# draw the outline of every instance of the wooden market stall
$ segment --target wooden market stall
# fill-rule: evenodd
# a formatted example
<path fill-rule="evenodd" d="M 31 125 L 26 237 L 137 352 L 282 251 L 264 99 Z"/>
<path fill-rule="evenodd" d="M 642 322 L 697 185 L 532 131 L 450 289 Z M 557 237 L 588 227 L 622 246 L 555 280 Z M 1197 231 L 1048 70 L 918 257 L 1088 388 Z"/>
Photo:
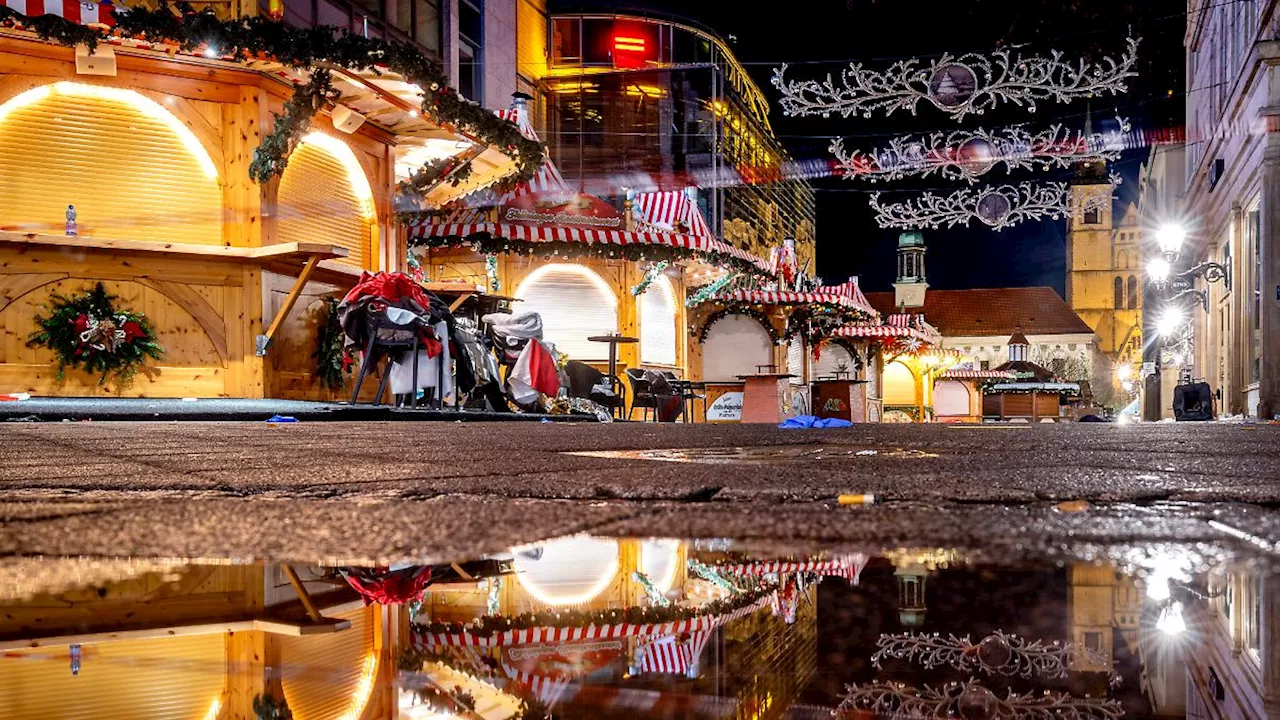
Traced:
<path fill-rule="evenodd" d="M 941 347 L 941 334 L 927 323 L 922 314 L 896 313 L 888 317 L 883 324 L 861 323 L 842 327 L 832 335 L 838 338 L 859 338 L 875 343 L 874 363 L 868 363 L 867 403 L 869 408 L 868 420 L 874 422 L 877 410 L 883 422 L 926 422 L 934 419 L 934 378 L 959 362 L 959 353 Z"/>
<path fill-rule="evenodd" d="M 618 204 L 572 189 L 549 159 L 533 179 L 504 193 L 477 193 L 437 213 L 422 213 L 408 224 L 409 243 L 431 280 L 463 280 L 515 298 L 514 312 L 534 311 L 542 315 L 544 338 L 561 352 L 607 372 L 608 345 L 588 339 L 618 334 L 637 341 L 617 345 L 617 375 L 630 368 L 648 368 L 687 377 L 686 326 L 685 294 L 692 283 L 707 283 L 728 270 L 757 275 L 768 274 L 768 262 L 714 238 L 690 191 L 630 194 Z M 517 94 L 510 109 L 500 114 L 518 125 L 527 138 L 538 138 L 528 119 L 527 97 Z"/>
<path fill-rule="evenodd" d="M 1009 361 L 994 369 L 1013 377 L 1011 379 L 989 383 L 983 388 L 982 413 L 984 418 L 995 420 L 1023 420 L 1033 422 L 1058 421 L 1062 415 L 1062 398 L 1080 395 L 1080 383 L 1058 381 L 1053 372 L 1029 360 L 1030 343 L 1019 329 L 1008 339 Z"/>
<path fill-rule="evenodd" d="M 713 294 L 695 305 L 693 322 L 700 330 L 690 341 L 691 375 L 706 383 L 708 399 L 707 420 L 715 422 L 735 422 L 751 416 L 772 422 L 810 410 L 807 384 L 813 377 L 811 351 L 815 346 L 821 348 L 832 334 L 849 323 L 866 322 L 878 317 L 859 289 L 856 278 L 837 286 L 817 286 L 810 292 L 741 289 Z M 754 396 L 771 389 L 773 397 L 756 401 L 769 407 L 770 413 L 752 409 L 747 390 Z M 852 341 L 842 350 L 851 357 L 859 354 Z"/>
<path fill-rule="evenodd" d="M 937 422 L 951 423 L 964 422 L 981 422 L 984 413 L 982 384 L 994 381 L 1011 380 L 1016 378 L 1015 373 L 999 370 L 976 370 L 965 367 L 957 367 L 939 374 L 934 384 L 934 417 Z"/>
<path fill-rule="evenodd" d="M 43 41 L 31 30 L 30 19 L 6 8 L 0 23 L 0 224 L 0 392 L 84 396 L 329 398 L 338 395 L 317 382 L 316 342 L 332 297 L 340 297 L 363 272 L 399 269 L 403 243 L 393 216 L 397 182 L 410 179 L 415 154 L 434 141 L 469 148 L 476 171 L 458 187 L 417 177 L 417 189 L 436 204 L 523 170 L 500 129 L 461 133 L 450 122 L 466 122 L 479 108 L 458 110 L 465 116 L 428 118 L 429 92 L 392 68 L 327 62 L 321 76 L 296 31 L 259 25 L 267 49 L 248 57 L 195 40 L 191 34 L 229 20 L 210 11 L 175 17 L 139 7 L 131 10 L 129 28 L 149 27 L 145 41 L 124 27 L 84 26 L 53 18 L 69 45 Z M 84 307 L 100 282 L 109 303 L 51 341 L 29 343 L 42 318 L 55 320 L 60 296 L 74 307 Z M 309 117 L 276 119 L 292 96 L 320 87 L 330 99 Z M 89 372 L 75 365 L 90 354 L 126 369 L 120 373 Z M 418 51 L 407 46 L 362 39 L 355 42 L 403 59 Z M 89 36 L 100 44 L 88 64 L 85 50 L 68 46 Z M 152 343 L 152 355 L 125 361 L 122 351 Z M 297 62 L 286 68 L 271 53 L 290 52 Z"/>

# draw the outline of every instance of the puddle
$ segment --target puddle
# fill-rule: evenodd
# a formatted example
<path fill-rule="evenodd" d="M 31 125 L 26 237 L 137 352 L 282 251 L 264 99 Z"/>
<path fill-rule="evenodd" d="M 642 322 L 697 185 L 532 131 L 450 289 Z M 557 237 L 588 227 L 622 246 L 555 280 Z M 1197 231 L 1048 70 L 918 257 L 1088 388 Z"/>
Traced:
<path fill-rule="evenodd" d="M 565 454 L 589 457 L 636 460 L 714 464 L 731 464 L 740 463 L 763 464 L 787 463 L 798 460 L 807 461 L 840 460 L 867 458 L 937 458 L 937 454 L 914 449 L 892 448 L 862 448 L 846 445 L 815 445 L 786 445 L 739 447 L 690 448 L 631 450 L 574 451 Z"/>
<path fill-rule="evenodd" d="M 7 718 L 47 717 L 255 718 L 254 699 L 285 705 L 296 719 L 700 718 L 813 718 L 932 717 L 1066 719 L 1265 717 L 1260 688 L 1276 693 L 1277 672 L 1260 670 L 1277 655 L 1275 634 L 1262 629 L 1280 626 L 1274 559 L 1250 536 L 1239 542 L 1092 547 L 1088 553 L 999 561 L 956 548 L 835 546 L 718 539 L 644 539 L 572 536 L 445 563 L 368 568 L 127 558 L 19 558 L 0 560 L 0 714 Z"/>

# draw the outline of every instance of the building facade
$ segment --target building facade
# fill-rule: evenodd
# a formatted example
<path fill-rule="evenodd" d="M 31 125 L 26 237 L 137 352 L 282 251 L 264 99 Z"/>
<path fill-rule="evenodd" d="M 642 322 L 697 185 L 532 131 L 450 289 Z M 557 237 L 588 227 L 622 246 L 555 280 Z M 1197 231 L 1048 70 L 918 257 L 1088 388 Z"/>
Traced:
<path fill-rule="evenodd" d="M 1186 169 L 1185 148 L 1180 145 L 1155 145 L 1150 148 L 1148 157 L 1140 169 L 1138 183 L 1138 225 L 1144 228 L 1157 228 L 1172 218 L 1180 217 L 1184 201 Z M 1143 420 L 1154 421 L 1173 416 L 1171 402 L 1173 390 L 1178 380 L 1179 370 L 1171 363 L 1161 363 L 1160 341 L 1155 328 L 1159 310 L 1144 314 L 1143 366 L 1140 389 Z M 1155 307 L 1159 300 L 1154 297 L 1156 291 L 1148 282 L 1144 284 L 1149 307 Z M 1223 361 L 1216 386 L 1220 389 L 1227 387 L 1229 376 Z M 1154 252 L 1149 243 L 1145 243 L 1144 252 Z"/>
<path fill-rule="evenodd" d="M 1135 364 L 1140 361 L 1142 342 L 1143 277 L 1142 272 L 1142 228 L 1139 222 L 1137 205 L 1129 203 L 1117 218 L 1110 207 L 1086 210 L 1067 219 L 1067 255 L 1068 273 L 1066 287 L 1068 304 L 1098 335 L 1098 350 L 1120 362 Z"/>
<path fill-rule="evenodd" d="M 1170 218 L 1187 226 L 1189 239 L 1174 272 L 1210 260 L 1228 268 L 1225 281 L 1210 284 L 1198 279 L 1195 288 L 1208 291 L 1208 312 L 1189 307 L 1194 339 L 1191 375 L 1209 382 L 1219 403 L 1218 412 L 1268 418 L 1280 414 L 1280 259 L 1280 169 L 1280 44 L 1275 35 L 1280 12 L 1272 3 L 1249 0 L 1221 5 L 1199 0 L 1189 3 L 1185 40 L 1187 61 L 1185 203 L 1180 217 Z"/>

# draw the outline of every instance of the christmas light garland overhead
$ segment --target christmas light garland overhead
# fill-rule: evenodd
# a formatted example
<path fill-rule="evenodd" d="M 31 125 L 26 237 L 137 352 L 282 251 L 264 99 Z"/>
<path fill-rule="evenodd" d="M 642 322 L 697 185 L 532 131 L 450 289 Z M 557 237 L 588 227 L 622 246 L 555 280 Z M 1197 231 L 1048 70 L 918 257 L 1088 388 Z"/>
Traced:
<path fill-rule="evenodd" d="M 775 71 L 771 82 L 782 94 L 781 105 L 787 116 L 859 116 L 868 118 L 881 109 L 888 115 L 905 108 L 914 115 L 921 100 L 927 101 L 959 122 L 971 113 L 981 114 L 1006 102 L 1035 111 L 1038 101 L 1056 100 L 1062 104 L 1076 99 L 1126 92 L 1128 77 L 1133 77 L 1139 39 L 1128 38 L 1126 51 L 1118 60 L 1107 57 L 1096 63 L 1063 61 L 1060 51 L 1053 51 L 1048 57 L 1012 55 L 1007 50 L 995 50 L 990 57 L 973 53 L 956 56 L 945 54 L 925 66 L 919 58 L 896 62 L 884 71 L 867 70 L 861 63 L 853 63 L 836 78 L 829 74 L 825 80 L 787 80 L 785 63 Z"/>
<path fill-rule="evenodd" d="M 1121 182 L 1119 176 L 1112 175 L 1106 191 L 1083 193 L 1077 198 L 1068 183 L 1058 182 L 1039 184 L 1032 182 L 975 188 L 961 188 L 946 195 L 924 192 L 914 199 L 893 203 L 880 203 L 880 193 L 873 193 L 869 201 L 879 227 L 910 229 L 967 226 L 975 219 L 995 230 L 1001 230 L 1027 220 L 1058 219 L 1070 214 L 1109 207 L 1113 200 L 1111 190 Z"/>
<path fill-rule="evenodd" d="M 972 718 L 997 718 L 1009 720 L 1117 720 L 1124 716 L 1124 709 L 1118 701 L 1105 698 L 1076 697 L 1065 693 L 1039 692 L 1017 693 L 1010 689 L 1002 699 L 973 679 L 963 683 L 953 682 L 936 689 L 927 685 L 921 688 L 893 682 L 880 682 L 846 686 L 847 693 L 835 714 L 836 717 L 853 717 L 857 711 L 869 711 L 885 717 L 926 719 L 949 717 Z"/>
<path fill-rule="evenodd" d="M 846 178 L 892 181 L 915 177 L 937 176 L 951 180 L 962 180 L 972 183 L 999 164 L 1004 164 L 1005 170 L 1067 168 L 1080 161 L 1117 160 L 1124 148 L 1124 137 L 1132 128 L 1127 120 L 1117 118 L 1118 129 L 1103 133 L 1074 132 L 1059 124 L 1034 132 L 1021 125 L 990 131 L 984 129 L 937 132 L 922 136 L 906 136 L 895 138 L 885 147 L 865 152 L 857 150 L 845 151 L 843 139 L 834 140 L 829 147 Z"/>
<path fill-rule="evenodd" d="M 1068 677 L 1072 658 L 1084 649 L 1070 643 L 1031 641 L 998 630 L 974 644 L 968 636 L 906 633 L 881 635 L 877 641 L 877 650 L 871 659 L 873 666 L 880 669 L 884 660 L 890 658 L 920 663 L 927 669 L 946 666 L 965 672 L 980 671 L 988 675 L 1016 676 L 1024 678 L 1039 677 L 1053 679 Z"/>

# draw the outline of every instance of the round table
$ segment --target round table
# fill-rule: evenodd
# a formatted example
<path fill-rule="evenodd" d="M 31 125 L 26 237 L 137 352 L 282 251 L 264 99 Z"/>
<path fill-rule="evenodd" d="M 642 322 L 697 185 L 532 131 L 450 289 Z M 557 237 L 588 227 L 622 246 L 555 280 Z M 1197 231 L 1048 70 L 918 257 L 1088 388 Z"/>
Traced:
<path fill-rule="evenodd" d="M 591 336 L 586 339 L 592 342 L 608 343 L 609 347 L 609 374 L 611 379 L 611 383 L 615 382 L 621 385 L 622 381 L 618 378 L 616 370 L 617 362 L 617 347 L 621 344 L 632 344 L 640 342 L 638 338 L 626 336 L 619 334 L 606 334 L 608 335 Z M 621 408 L 618 412 L 622 413 Z"/>

